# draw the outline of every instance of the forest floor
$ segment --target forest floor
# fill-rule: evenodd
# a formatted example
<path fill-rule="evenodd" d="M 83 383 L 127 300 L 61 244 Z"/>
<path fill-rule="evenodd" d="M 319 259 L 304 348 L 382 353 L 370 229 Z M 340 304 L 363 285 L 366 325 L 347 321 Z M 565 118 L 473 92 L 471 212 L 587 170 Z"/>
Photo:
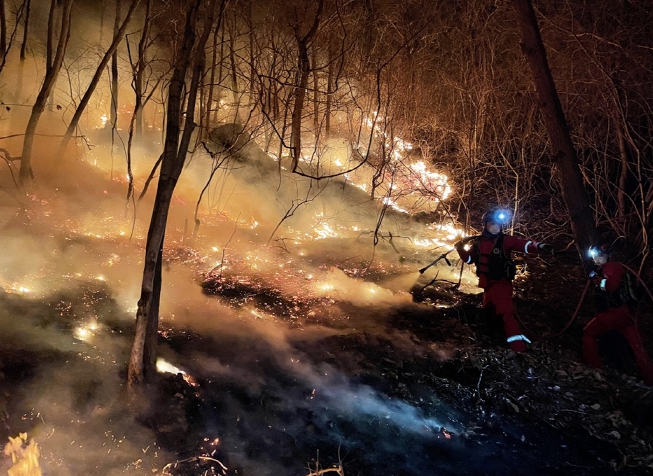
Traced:
<path fill-rule="evenodd" d="M 288 476 L 331 473 L 350 476 L 495 475 L 558 475 L 653 474 L 653 388 L 641 384 L 631 354 L 617 335 L 602 340 L 606 366 L 600 372 L 581 364 L 581 331 L 592 315 L 591 295 L 584 296 L 576 321 L 569 323 L 585 289 L 584 271 L 572 256 L 563 253 L 549 259 L 529 258 L 515 282 L 515 306 L 525 334 L 534 342 L 525 353 L 517 354 L 507 348 L 502 337 L 484 323 L 479 307 L 481 297 L 477 288 L 458 289 L 443 281 L 424 288 L 416 282 L 406 300 L 366 305 L 281 291 L 273 279 L 196 273 L 198 294 L 235 309 L 250 306 L 253 318 L 206 332 L 164 324 L 159 331 L 161 347 L 193 377 L 163 373 L 150 391 L 150 405 L 139 410 L 135 419 L 114 404 L 119 395 L 106 391 L 106 381 L 97 377 L 82 385 L 73 372 L 99 363 L 124 384 L 124 365 L 132 334 L 133 314 L 124 315 L 103 282 L 83 282 L 70 271 L 64 276 L 75 285 L 57 295 L 31 301 L 13 292 L 0 291 L 0 333 L 0 407 L 3 424 L 0 433 L 3 442 L 36 422 L 49 423 L 23 391 L 39 373 L 47 373 L 58 364 L 69 370 L 50 381 L 74 387 L 71 411 L 60 405 L 61 425 L 40 436 L 45 447 L 70 425 L 82 426 L 99 419 L 127 418 L 154 434 L 157 447 L 173 461 L 155 468 L 129 464 L 130 474 Z M 106 259 L 106 249 L 119 251 L 121 243 L 96 242 L 93 237 L 70 237 L 69 230 L 48 228 L 46 213 L 22 227 L 35 239 L 36 247 L 58 233 L 65 235 L 65 246 L 52 255 Z M 81 316 L 91 313 L 108 329 L 115 355 L 70 337 Z M 394 273 L 414 273 L 419 265 L 401 261 L 400 265 L 363 276 L 367 282 L 382 281 Z M 51 468 L 43 474 L 91 474 L 61 468 L 74 466 L 69 455 L 55 457 L 44 455 Z M 193 267 L 196 254 L 191 248 L 167 249 L 167 263 Z M 648 303 L 639 317 L 640 330 L 650 354 L 653 349 L 653 321 Z M 121 261 L 138 271 L 142 266 L 137 259 L 130 265 L 125 254 Z M 273 336 L 276 328 L 285 328 L 283 339 Z M 344 274 L 364 268 L 350 263 Z M 95 469 L 95 474 L 124 474 L 126 469 L 110 473 Z M 43 341 L 37 346 L 28 341 L 35 336 Z"/>
<path fill-rule="evenodd" d="M 271 394 L 272 403 L 242 397 L 277 423 L 285 418 L 301 419 L 302 430 L 298 432 L 260 434 L 248 442 L 250 454 L 265 453 L 288 462 L 287 474 L 319 474 L 320 469 L 348 475 L 414 475 L 447 474 L 493 475 L 555 475 L 653 474 L 653 388 L 645 386 L 638 377 L 630 350 L 619 335 L 608 335 L 599 342 L 606 367 L 600 371 L 584 366 L 581 357 L 582 328 L 592 315 L 591 291 L 584 298 L 576 320 L 570 323 L 585 286 L 581 268 L 561 257 L 529 263 L 532 280 L 516 280 L 515 303 L 524 332 L 534 341 L 525 353 L 517 354 L 505 347 L 501 333 L 488 328 L 479 309 L 480 295 L 461 293 L 448 285 L 413 289 L 416 303 L 395 308 L 381 325 L 356 332 L 350 331 L 295 346 L 316 365 L 327 364 L 357 383 L 429 415 L 449 415 L 450 423 L 410 430 L 411 423 L 387 425 L 364 413 L 355 418 L 339 415 L 319 419 L 313 410 L 284 415 L 275 399 L 285 398 Z M 197 466 L 178 468 L 177 475 L 199 475 L 211 462 L 191 459 Z M 640 329 L 651 350 L 650 306 L 640 317 Z M 197 408 L 225 390 L 195 394 Z M 292 468 L 302 456 L 310 464 L 304 473 Z M 229 453 L 218 451 L 219 459 L 229 468 Z M 319 447 L 319 461 L 306 450 Z M 241 469 L 226 474 L 251 474 Z"/>

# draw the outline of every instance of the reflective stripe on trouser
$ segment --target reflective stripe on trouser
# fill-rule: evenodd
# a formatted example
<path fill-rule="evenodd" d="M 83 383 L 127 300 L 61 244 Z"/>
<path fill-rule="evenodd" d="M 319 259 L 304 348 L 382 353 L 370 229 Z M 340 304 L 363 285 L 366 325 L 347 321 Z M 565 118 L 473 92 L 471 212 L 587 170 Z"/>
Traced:
<path fill-rule="evenodd" d="M 517 341 L 525 341 L 525 342 L 530 344 L 531 342 L 527 337 L 522 334 L 518 335 L 514 335 L 507 338 L 507 342 L 510 343 Z"/>
<path fill-rule="evenodd" d="M 483 300 L 483 307 L 493 306 L 497 316 L 502 316 L 504 324 L 504 331 L 507 339 L 513 336 L 522 335 L 518 324 L 513 315 L 513 306 L 512 297 L 513 287 L 511 282 L 507 280 L 491 281 L 484 289 Z M 511 349 L 517 352 L 522 352 L 526 350 L 526 342 L 521 339 L 508 342 Z"/>

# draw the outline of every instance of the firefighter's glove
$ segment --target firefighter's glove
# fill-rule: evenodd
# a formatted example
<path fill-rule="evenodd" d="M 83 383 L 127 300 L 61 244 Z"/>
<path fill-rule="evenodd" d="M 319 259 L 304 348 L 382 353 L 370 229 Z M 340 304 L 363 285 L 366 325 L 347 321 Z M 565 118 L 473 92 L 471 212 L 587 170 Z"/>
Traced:
<path fill-rule="evenodd" d="M 541 243 L 539 244 L 538 245 L 538 249 L 541 253 L 553 255 L 555 254 L 555 251 L 553 245 L 546 243 Z"/>
<path fill-rule="evenodd" d="M 465 244 L 462 239 L 454 244 L 454 247 L 456 251 L 460 252 L 464 251 L 464 248 Z"/>

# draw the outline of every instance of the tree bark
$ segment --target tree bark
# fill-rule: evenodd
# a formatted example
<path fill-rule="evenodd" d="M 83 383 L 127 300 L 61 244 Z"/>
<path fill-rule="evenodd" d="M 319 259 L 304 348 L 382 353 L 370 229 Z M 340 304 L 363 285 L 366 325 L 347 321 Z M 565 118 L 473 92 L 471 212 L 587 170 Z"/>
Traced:
<path fill-rule="evenodd" d="M 53 89 L 54 85 L 63 62 L 64 56 L 70 36 L 70 30 L 72 6 L 72 0 L 65 0 L 62 12 L 60 33 L 55 56 L 50 64 L 46 69 L 45 77 L 42 85 L 32 109 L 31 114 L 26 129 L 21 159 L 21 164 L 19 174 L 20 183 L 24 185 L 29 178 L 33 178 L 33 173 L 31 165 L 31 158 L 34 139 L 37 125 L 47 103 L 49 95 Z M 51 16 L 55 14 L 55 9 L 51 9 Z"/>
<path fill-rule="evenodd" d="M 294 101 L 291 119 L 291 155 L 292 163 L 291 168 L 292 172 L 296 172 L 299 164 L 299 159 L 301 155 L 301 130 L 302 118 L 304 111 L 304 102 L 311 68 L 308 53 L 308 44 L 317 32 L 319 25 L 324 4 L 324 0 L 319 0 L 318 4 L 318 8 L 311 27 L 305 36 L 301 37 L 299 31 L 299 26 L 296 27 L 295 34 L 298 50 L 298 64 L 297 79 L 294 94 Z"/>
<path fill-rule="evenodd" d="M 7 32 L 6 11 L 6 6 L 4 0 L 0 0 L 0 49 L 3 56 L 7 54 Z"/>
<path fill-rule="evenodd" d="M 23 61 L 26 59 L 26 52 L 28 40 L 29 22 L 30 18 L 31 6 L 31 0 L 26 0 L 25 5 L 25 16 L 23 36 L 20 53 L 20 60 Z"/>
<path fill-rule="evenodd" d="M 117 127 L 118 115 L 118 98 L 119 94 L 118 71 L 118 55 L 117 50 L 114 50 L 111 59 L 111 103 L 110 120 L 112 131 L 115 131 Z M 120 20 L 122 0 L 116 0 L 116 8 L 114 22 L 114 33 L 113 31 L 114 41 L 120 28 Z"/>
<path fill-rule="evenodd" d="M 160 176 L 146 244 L 146 250 L 142 286 L 136 317 L 136 329 L 128 366 L 128 386 L 132 389 L 150 380 L 154 374 L 156 365 L 156 342 L 159 317 L 158 313 L 161 288 L 161 260 L 168 214 L 173 193 L 184 165 L 192 134 L 195 127 L 194 117 L 198 88 L 202 74 L 204 59 L 203 51 L 214 20 L 216 0 L 207 0 L 203 33 L 195 46 L 196 24 L 201 0 L 197 0 L 188 11 L 181 49 L 176 62 L 169 88 L 166 124 L 166 135 Z M 180 139 L 183 100 L 182 96 L 194 46 L 195 50 L 191 79 L 186 103 L 184 129 Z M 222 0 L 220 14 L 222 15 L 226 0 Z"/>
<path fill-rule="evenodd" d="M 550 139 L 553 157 L 558 173 L 563 195 L 568 211 L 571 225 L 578 251 L 588 270 L 592 263 L 586 252 L 590 246 L 598 244 L 598 236 L 591 210 L 588 194 L 585 189 L 577 155 L 569 131 L 552 75 L 548 63 L 544 46 L 531 0 L 513 0 L 514 5 L 523 36 L 521 47 L 532 73 L 536 87 L 540 108 Z"/>
<path fill-rule="evenodd" d="M 151 23 L 151 6 L 152 0 L 146 0 L 146 8 L 142 34 L 139 42 L 138 51 L 137 70 L 134 78 L 135 100 L 134 114 L 135 118 L 135 133 L 138 140 L 142 139 L 143 127 L 143 109 L 145 105 L 143 100 L 144 92 L 144 76 L 146 65 L 147 42 L 148 42 Z"/>

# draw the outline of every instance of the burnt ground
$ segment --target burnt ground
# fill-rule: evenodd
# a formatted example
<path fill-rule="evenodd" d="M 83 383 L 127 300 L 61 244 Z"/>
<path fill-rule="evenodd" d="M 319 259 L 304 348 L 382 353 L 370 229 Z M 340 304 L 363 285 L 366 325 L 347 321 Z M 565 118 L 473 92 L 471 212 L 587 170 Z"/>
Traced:
<path fill-rule="evenodd" d="M 197 418 L 238 434 L 247 454 L 283 464 L 283 474 L 308 474 L 307 463 L 316 464 L 316 448 L 322 468 L 335 468 L 348 475 L 501 474 L 571 474 L 575 475 L 652 474 L 653 392 L 639 381 L 630 351 L 618 335 L 607 336 L 601 344 L 607 368 L 599 372 L 581 364 L 580 336 L 592 313 L 591 295 L 586 296 L 575 321 L 569 323 L 586 285 L 579 267 L 561 257 L 549 261 L 534 260 L 526 268 L 531 278 L 516 280 L 515 302 L 524 330 L 534 341 L 525 354 L 516 354 L 505 348 L 500 332 L 488 327 L 479 310 L 480 295 L 465 294 L 439 283 L 414 293 L 416 304 L 394 307 L 382 325 L 308 341 L 296 340 L 293 347 L 314 365 L 335 368 L 362 399 L 366 391 L 374 395 L 368 405 L 384 405 L 385 419 L 363 409 L 348 413 L 328 407 L 329 398 L 319 403 L 322 388 L 317 391 L 286 376 L 281 368 L 268 362 L 263 373 L 268 376 L 260 394 L 249 394 L 236 384 L 202 382 L 196 400 Z M 246 421 L 228 422 L 233 399 L 253 410 Z M 196 467 L 191 459 L 189 468 L 178 467 L 177 475 L 200 475 L 205 463 Z M 650 337 L 649 309 L 640 316 L 642 334 Z M 179 350 L 198 343 L 169 336 Z M 233 468 L 226 474 L 253 474 L 246 465 Z M 316 401 L 316 405 L 287 405 L 287 400 Z M 229 451 L 217 452 L 229 468 Z M 221 360 L 238 359 L 237 355 L 221 355 Z M 208 352 L 215 355 L 215 347 L 206 342 Z M 271 423 L 264 432 L 262 422 Z"/>
<path fill-rule="evenodd" d="M 653 470 L 653 390 L 639 382 L 631 355 L 618 336 L 609 336 L 601 343 L 607 367 L 599 372 L 581 364 L 580 335 L 592 312 L 590 295 L 584 300 L 577 320 L 568 324 L 585 286 L 581 269 L 563 256 L 546 261 L 534 260 L 525 267 L 530 277 L 516 279 L 515 305 L 525 333 L 534 341 L 526 353 L 516 354 L 506 348 L 496 330 L 488 327 L 479 311 L 480 295 L 462 293 L 445 282 L 414 292 L 414 302 L 379 309 L 384 317 L 372 325 L 344 323 L 326 310 L 318 320 L 320 325 L 336 331 L 305 339 L 300 331 L 310 328 L 308 320 L 291 314 L 303 314 L 302 305 L 327 308 L 329 303 L 284 297 L 268 283 L 207 278 L 202 283 L 209 298 L 253 302 L 298 331 L 287 338 L 291 352 L 306 368 L 294 373 L 278 356 L 281 351 L 268 341 L 236 334 L 207 335 L 171 328 L 161 332 L 161 345 L 177 356 L 194 379 L 190 383 L 180 375 L 163 377 L 150 390 L 152 404 L 136 416 L 138 424 L 153 431 L 160 447 L 178 458 L 162 472 L 176 476 L 281 474 L 286 475 L 331 474 L 388 476 L 449 474 L 486 475 L 558 475 L 651 474 Z M 28 351 L 5 342 L 2 347 L 3 439 L 20 429 L 26 413 L 12 397 L 43 363 L 71 358 L 56 352 Z M 640 317 L 641 328 L 650 353 L 652 338 L 649 306 Z M 234 371 L 218 376 L 199 362 L 209 358 Z M 130 327 L 108 320 L 114 333 L 130 337 Z M 78 407 L 83 408 L 94 389 L 83 388 L 78 391 Z M 374 309 L 341 305 L 349 315 L 374 313 Z M 102 299 L 95 290 L 94 301 L 111 308 L 110 298 Z M 12 295 L 2 295 L 4 308 L 16 304 Z M 65 317 L 60 311 L 57 325 L 65 326 Z M 256 386 L 244 374 L 256 375 Z"/>

